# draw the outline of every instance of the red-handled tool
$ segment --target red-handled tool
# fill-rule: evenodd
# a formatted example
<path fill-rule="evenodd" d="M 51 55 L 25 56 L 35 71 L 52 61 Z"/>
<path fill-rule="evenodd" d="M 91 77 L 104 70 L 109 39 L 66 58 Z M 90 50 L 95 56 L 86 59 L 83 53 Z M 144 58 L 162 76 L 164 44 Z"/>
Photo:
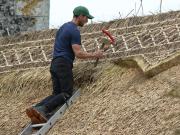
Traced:
<path fill-rule="evenodd" d="M 103 29 L 102 30 L 102 31 L 105 35 L 109 37 L 110 40 L 108 41 L 113 45 L 115 45 L 115 40 L 112 36 L 107 30 Z M 105 44 L 106 43 L 102 43 L 101 47 L 100 45 L 100 50 L 102 50 L 104 48 Z M 97 58 L 95 64 L 94 62 L 94 67 L 96 67 L 98 63 L 99 59 L 100 58 Z M 105 51 L 109 48 L 105 48 L 104 51 Z"/>
<path fill-rule="evenodd" d="M 107 30 L 103 29 L 102 28 L 102 32 L 110 38 L 110 43 L 114 45 L 115 44 L 115 40 L 112 36 Z"/>

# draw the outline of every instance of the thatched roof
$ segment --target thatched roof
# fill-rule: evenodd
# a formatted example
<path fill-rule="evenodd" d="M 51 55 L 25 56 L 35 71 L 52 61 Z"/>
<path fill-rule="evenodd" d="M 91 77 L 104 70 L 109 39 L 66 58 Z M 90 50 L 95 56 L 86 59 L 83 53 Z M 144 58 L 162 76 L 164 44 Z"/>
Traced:
<path fill-rule="evenodd" d="M 78 134 L 87 134 L 94 135 L 103 134 L 144 135 L 159 134 L 178 135 L 180 131 L 179 125 L 180 91 L 180 68 L 179 64 L 180 54 L 180 33 L 180 24 L 179 11 L 159 15 L 153 16 L 129 18 L 125 20 L 117 20 L 107 23 L 90 25 L 82 29 L 81 28 L 82 36 L 83 49 L 89 52 L 94 51 L 97 47 L 97 43 L 101 44 L 101 39 L 103 36 L 100 30 L 107 24 L 110 31 L 117 41 L 117 45 L 107 50 L 105 59 L 101 60 L 97 67 L 94 69 L 94 61 L 75 61 L 74 70 L 75 88 L 81 89 L 81 96 L 75 104 L 68 110 L 64 116 L 53 128 L 48 134 L 50 135 L 55 134 L 71 135 Z M 52 85 L 49 70 L 49 63 L 51 59 L 51 54 L 56 30 L 49 30 L 30 33 L 26 33 L 12 37 L 1 39 L 0 52 L 0 70 L 1 74 L 0 81 L 0 134 L 5 135 L 18 134 L 25 126 L 30 121 L 25 114 L 26 108 L 51 94 Z M 154 76 L 150 78 L 145 75 Z"/>

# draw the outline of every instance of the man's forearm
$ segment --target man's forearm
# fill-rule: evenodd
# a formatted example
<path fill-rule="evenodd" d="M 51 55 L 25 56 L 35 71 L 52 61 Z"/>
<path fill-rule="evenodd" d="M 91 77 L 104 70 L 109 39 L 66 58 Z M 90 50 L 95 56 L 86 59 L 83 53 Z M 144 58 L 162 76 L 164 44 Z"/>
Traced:
<path fill-rule="evenodd" d="M 83 51 L 79 51 L 76 55 L 77 58 L 82 59 L 95 58 L 95 54 L 94 53 L 90 53 Z"/>

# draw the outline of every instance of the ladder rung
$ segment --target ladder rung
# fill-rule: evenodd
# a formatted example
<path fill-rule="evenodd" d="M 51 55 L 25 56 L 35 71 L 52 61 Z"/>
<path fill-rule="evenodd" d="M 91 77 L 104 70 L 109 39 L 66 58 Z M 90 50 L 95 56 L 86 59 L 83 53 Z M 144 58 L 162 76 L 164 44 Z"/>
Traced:
<path fill-rule="evenodd" d="M 47 123 L 43 123 L 41 124 L 36 124 L 32 125 L 32 128 L 41 127 L 45 125 Z"/>

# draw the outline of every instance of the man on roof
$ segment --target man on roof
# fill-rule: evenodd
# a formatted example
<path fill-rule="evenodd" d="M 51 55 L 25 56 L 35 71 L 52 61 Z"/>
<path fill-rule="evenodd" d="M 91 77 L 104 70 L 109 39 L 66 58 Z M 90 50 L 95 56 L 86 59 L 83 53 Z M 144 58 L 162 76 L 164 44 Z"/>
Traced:
<path fill-rule="evenodd" d="M 54 46 L 53 54 L 53 58 L 51 62 L 50 70 L 52 81 L 53 86 L 53 90 L 52 95 L 49 96 L 44 99 L 39 103 L 25 110 L 27 115 L 31 120 L 34 124 L 42 123 L 47 122 L 48 118 L 47 114 L 51 113 L 54 110 L 59 106 L 63 104 L 72 96 L 73 92 L 73 75 L 72 70 L 73 66 L 73 62 L 75 58 L 86 59 L 93 58 L 91 59 L 102 58 L 103 54 L 101 50 L 92 53 L 88 53 L 82 50 L 81 47 L 81 37 L 80 32 L 78 28 L 78 26 L 83 27 L 88 21 L 88 19 L 92 19 L 95 18 L 91 15 L 90 15 L 89 11 L 86 7 L 82 6 L 77 6 L 73 11 L 73 17 L 72 21 L 66 23 L 61 26 L 57 32 L 56 35 Z"/>

